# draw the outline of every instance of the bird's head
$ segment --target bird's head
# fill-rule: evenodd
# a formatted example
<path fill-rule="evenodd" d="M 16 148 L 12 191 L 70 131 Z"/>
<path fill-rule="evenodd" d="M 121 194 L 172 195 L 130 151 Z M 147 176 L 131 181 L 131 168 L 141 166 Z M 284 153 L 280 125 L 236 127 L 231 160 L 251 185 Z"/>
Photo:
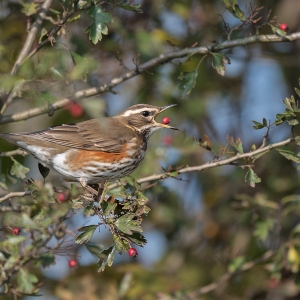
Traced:
<path fill-rule="evenodd" d="M 133 128 L 141 134 L 147 138 L 148 138 L 157 130 L 161 128 L 166 128 L 175 130 L 179 130 L 178 129 L 169 125 L 157 122 L 155 119 L 157 115 L 169 108 L 175 106 L 176 104 L 160 107 L 155 106 L 146 104 L 138 104 L 130 107 L 121 113 L 119 116 L 123 122 Z"/>

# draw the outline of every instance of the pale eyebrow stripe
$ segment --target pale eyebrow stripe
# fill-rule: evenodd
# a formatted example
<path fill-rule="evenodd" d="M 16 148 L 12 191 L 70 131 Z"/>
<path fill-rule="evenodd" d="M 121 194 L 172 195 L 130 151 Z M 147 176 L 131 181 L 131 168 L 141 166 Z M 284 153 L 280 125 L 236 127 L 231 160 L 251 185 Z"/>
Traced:
<path fill-rule="evenodd" d="M 125 113 L 121 114 L 121 115 L 126 117 L 131 115 L 141 113 L 141 112 L 146 110 L 149 111 L 154 111 L 148 108 L 140 108 L 142 109 L 138 109 L 131 111 L 133 110 L 126 111 Z"/>

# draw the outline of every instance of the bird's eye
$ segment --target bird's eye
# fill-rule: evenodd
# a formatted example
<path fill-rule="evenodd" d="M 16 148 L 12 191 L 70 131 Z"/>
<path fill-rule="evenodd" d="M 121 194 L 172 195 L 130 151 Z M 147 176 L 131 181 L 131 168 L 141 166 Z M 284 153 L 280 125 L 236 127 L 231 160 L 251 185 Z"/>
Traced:
<path fill-rule="evenodd" d="M 150 111 L 142 111 L 142 115 L 145 117 L 148 117 L 150 113 L 148 112 Z"/>

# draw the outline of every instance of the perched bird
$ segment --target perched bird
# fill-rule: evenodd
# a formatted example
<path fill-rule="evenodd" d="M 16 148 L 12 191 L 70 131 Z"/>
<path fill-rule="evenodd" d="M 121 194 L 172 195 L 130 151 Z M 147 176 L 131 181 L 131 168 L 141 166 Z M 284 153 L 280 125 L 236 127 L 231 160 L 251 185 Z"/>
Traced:
<path fill-rule="evenodd" d="M 27 133 L 0 133 L 0 137 L 20 147 L 33 156 L 44 166 L 55 170 L 62 175 L 63 178 L 69 181 L 78 181 L 82 186 L 87 188 L 93 192 L 89 185 L 121 178 L 126 176 L 133 172 L 144 158 L 150 136 L 158 129 L 163 128 L 178 129 L 168 125 L 156 122 L 155 117 L 162 112 L 175 105 L 160 107 L 144 104 L 138 104 L 130 107 L 121 113 L 113 117 L 92 119 L 75 124 L 55 126 L 44 130 Z"/>

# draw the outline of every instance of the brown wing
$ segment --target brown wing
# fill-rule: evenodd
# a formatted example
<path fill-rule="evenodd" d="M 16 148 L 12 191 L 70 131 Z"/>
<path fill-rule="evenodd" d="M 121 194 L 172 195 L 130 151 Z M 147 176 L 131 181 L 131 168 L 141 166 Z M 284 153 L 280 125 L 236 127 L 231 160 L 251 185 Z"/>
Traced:
<path fill-rule="evenodd" d="M 65 125 L 57 126 L 41 131 L 30 133 L 27 135 L 47 142 L 49 142 L 64 146 L 88 150 L 103 150 L 101 151 L 119 153 L 124 143 L 134 137 L 135 137 L 135 132 L 113 118 L 106 118 L 104 119 L 95 119 L 86 121 L 72 125 Z"/>

